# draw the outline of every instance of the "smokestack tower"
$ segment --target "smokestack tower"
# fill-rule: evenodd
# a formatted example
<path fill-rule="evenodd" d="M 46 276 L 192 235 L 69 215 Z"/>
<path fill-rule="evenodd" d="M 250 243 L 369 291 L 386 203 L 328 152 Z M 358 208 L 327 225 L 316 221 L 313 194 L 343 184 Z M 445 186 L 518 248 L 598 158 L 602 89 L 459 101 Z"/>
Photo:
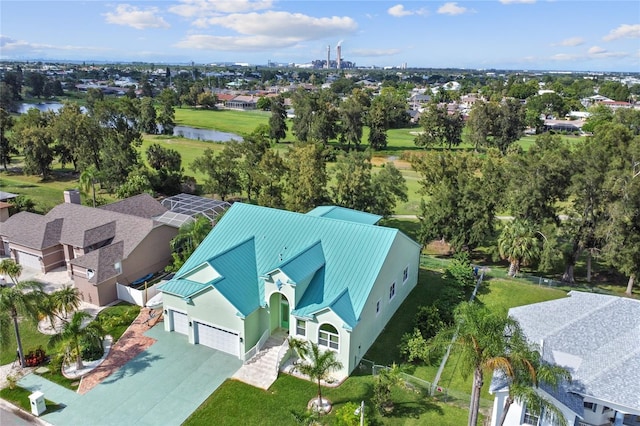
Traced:
<path fill-rule="evenodd" d="M 341 46 L 340 44 L 336 47 L 337 51 L 337 69 L 341 69 Z"/>
<path fill-rule="evenodd" d="M 330 67 L 330 45 L 328 45 L 327 48 L 327 57 L 326 68 L 329 69 Z"/>

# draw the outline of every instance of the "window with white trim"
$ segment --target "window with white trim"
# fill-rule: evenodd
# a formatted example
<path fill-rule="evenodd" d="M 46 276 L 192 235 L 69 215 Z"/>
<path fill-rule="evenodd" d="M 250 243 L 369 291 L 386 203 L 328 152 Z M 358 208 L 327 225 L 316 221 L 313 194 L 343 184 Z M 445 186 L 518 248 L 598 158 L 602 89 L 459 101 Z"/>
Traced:
<path fill-rule="evenodd" d="M 389 292 L 389 300 L 393 299 L 395 296 L 396 292 L 395 290 L 396 284 L 397 283 L 393 282 L 390 287 Z"/>
<path fill-rule="evenodd" d="M 114 264 L 114 268 L 118 274 L 121 274 L 122 272 L 122 263 L 119 261 Z"/>
<path fill-rule="evenodd" d="M 90 269 L 87 269 L 86 271 L 86 275 L 88 279 L 91 279 L 94 275 L 94 270 Z"/>
<path fill-rule="evenodd" d="M 297 319 L 296 322 L 296 335 L 302 336 L 306 336 L 306 322 L 305 320 Z"/>
<path fill-rule="evenodd" d="M 525 407 L 525 410 L 523 420 L 521 424 L 526 425 L 537 426 L 539 422 L 539 415 L 536 414 L 530 411 L 528 407 Z"/>
<path fill-rule="evenodd" d="M 333 325 L 326 323 L 320 326 L 318 337 L 318 345 L 330 348 L 335 350 L 339 350 L 339 335 L 337 330 Z"/>
<path fill-rule="evenodd" d="M 407 282 L 409 275 L 409 267 L 408 265 L 404 268 L 403 273 L 403 279 L 402 283 L 405 284 Z"/>
<path fill-rule="evenodd" d="M 379 315 L 381 308 L 381 300 L 378 300 L 376 303 L 376 316 Z"/>

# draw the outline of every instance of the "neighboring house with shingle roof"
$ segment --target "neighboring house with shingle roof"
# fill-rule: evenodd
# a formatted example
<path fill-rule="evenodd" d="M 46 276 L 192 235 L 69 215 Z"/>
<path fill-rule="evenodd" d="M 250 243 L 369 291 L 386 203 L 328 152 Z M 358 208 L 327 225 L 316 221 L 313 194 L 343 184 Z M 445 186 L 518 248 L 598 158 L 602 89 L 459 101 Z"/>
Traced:
<path fill-rule="evenodd" d="M 351 373 L 416 284 L 419 264 L 420 245 L 398 230 L 377 226 L 380 216 L 339 207 L 319 207 L 306 214 L 297 213 L 240 203 L 235 203 L 171 280 L 161 285 L 165 314 L 165 330 L 187 334 L 190 342 L 202 344 L 234 355 L 246 360 L 257 343 L 279 330 L 285 330 L 290 335 L 319 344 L 322 349 L 335 351 L 344 368 L 335 375 L 342 378 Z"/>
<path fill-rule="evenodd" d="M 622 297 L 571 291 L 568 298 L 533 304 L 510 309 L 508 314 L 518 321 L 528 340 L 541 348 L 543 359 L 568 369 L 573 377 L 571 383 L 564 383 L 556 391 L 543 385 L 538 389 L 541 394 L 563 411 L 569 425 L 637 425 L 640 418 L 640 301 Z M 495 374 L 490 389 L 495 395 L 491 425 L 495 425 L 501 416 L 509 386 Z M 538 418 L 516 401 L 509 409 L 505 425 L 531 424 Z M 546 421 L 540 419 L 539 425 L 548 425 Z"/>
<path fill-rule="evenodd" d="M 148 195 L 144 194 L 98 208 L 88 207 L 69 202 L 58 205 L 45 215 L 23 212 L 14 215 L 0 225 L 0 236 L 11 257 L 23 266 L 46 272 L 64 266 L 81 294 L 82 299 L 92 304 L 105 305 L 117 300 L 116 283 L 128 284 L 143 276 L 163 269 L 171 259 L 170 241 L 177 233 L 177 228 L 153 220 L 154 216 L 162 214 L 168 210 Z"/>

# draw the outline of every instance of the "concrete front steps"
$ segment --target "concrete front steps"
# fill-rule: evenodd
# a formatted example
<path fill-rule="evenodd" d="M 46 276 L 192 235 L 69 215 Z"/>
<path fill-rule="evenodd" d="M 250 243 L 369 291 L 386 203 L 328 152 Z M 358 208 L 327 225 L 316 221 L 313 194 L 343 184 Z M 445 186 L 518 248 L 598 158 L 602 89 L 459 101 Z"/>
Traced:
<path fill-rule="evenodd" d="M 274 383 L 278 376 L 278 365 L 281 360 L 277 357 L 283 357 L 287 350 L 288 344 L 287 340 L 288 334 L 283 331 L 278 331 L 271 335 L 259 353 L 242 366 L 232 377 L 235 379 L 256 387 L 266 390 Z"/>

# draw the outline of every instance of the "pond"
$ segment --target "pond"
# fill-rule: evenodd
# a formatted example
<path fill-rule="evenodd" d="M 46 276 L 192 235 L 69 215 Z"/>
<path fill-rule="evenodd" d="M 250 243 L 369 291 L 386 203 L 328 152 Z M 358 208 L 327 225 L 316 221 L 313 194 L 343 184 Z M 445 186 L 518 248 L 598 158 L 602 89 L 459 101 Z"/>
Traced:
<path fill-rule="evenodd" d="M 204 129 L 185 126 L 176 126 L 174 129 L 173 135 L 190 139 L 203 141 L 224 142 L 229 142 L 233 140 L 238 141 L 243 141 L 242 137 L 236 134 L 209 129 Z M 53 102 L 51 103 L 21 103 L 18 110 L 20 114 L 25 114 L 30 108 L 35 108 L 41 111 L 51 111 L 58 112 L 64 104 Z M 82 111 L 86 113 L 86 108 L 82 106 Z M 159 131 L 161 131 L 161 126 L 159 126 Z"/>
<path fill-rule="evenodd" d="M 38 104 L 30 103 L 20 103 L 18 111 L 21 114 L 25 114 L 30 108 L 35 108 L 43 112 L 50 111 L 57 112 L 61 109 L 63 105 L 62 103 L 53 102 L 51 103 L 36 103 Z M 84 107 L 83 110 L 84 112 Z"/>
<path fill-rule="evenodd" d="M 223 132 L 215 130 L 195 128 L 186 126 L 176 126 L 173 131 L 174 136 L 180 136 L 189 139 L 206 141 L 225 142 L 229 142 L 233 140 L 237 141 L 241 141 L 244 139 L 240 136 L 232 133 Z"/>

